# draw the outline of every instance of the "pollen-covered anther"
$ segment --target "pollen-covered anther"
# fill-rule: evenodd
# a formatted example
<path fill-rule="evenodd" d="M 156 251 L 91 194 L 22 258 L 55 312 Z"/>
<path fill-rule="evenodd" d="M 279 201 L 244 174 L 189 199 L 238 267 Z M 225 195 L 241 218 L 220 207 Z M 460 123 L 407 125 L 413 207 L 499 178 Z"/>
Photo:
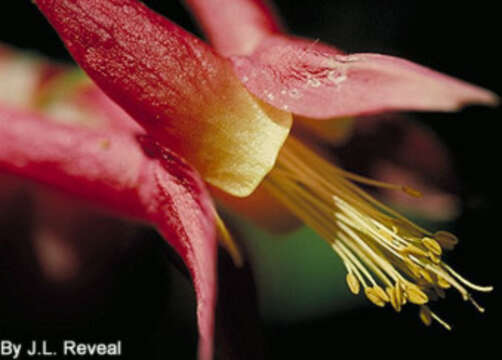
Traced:
<path fill-rule="evenodd" d="M 409 254 L 421 257 L 428 257 L 428 253 L 420 248 L 411 244 L 409 244 L 401 250 L 401 252 L 403 255 L 407 255 Z"/>
<path fill-rule="evenodd" d="M 426 326 L 430 326 L 432 323 L 432 317 L 430 309 L 426 306 L 421 306 L 420 309 L 419 316 L 421 320 Z"/>
<path fill-rule="evenodd" d="M 365 289 L 365 294 L 368 299 L 376 305 L 380 307 L 384 307 L 386 302 L 381 296 L 381 295 L 375 288 L 369 287 Z"/>
<path fill-rule="evenodd" d="M 405 302 L 405 297 L 404 299 L 403 292 L 401 286 L 401 285 L 398 281 L 393 289 L 394 289 L 394 295 L 396 303 L 396 308 L 398 312 L 400 311 Z"/>
<path fill-rule="evenodd" d="M 359 294 L 360 290 L 360 284 L 356 277 L 352 272 L 348 272 L 346 278 L 346 279 L 348 286 L 352 293 L 356 295 Z"/>
<path fill-rule="evenodd" d="M 451 284 L 443 278 L 442 277 L 438 277 L 437 282 L 438 286 L 443 289 L 447 289 L 451 287 Z"/>
<path fill-rule="evenodd" d="M 422 244 L 428 249 L 435 255 L 439 256 L 442 254 L 442 250 L 440 244 L 435 240 L 429 237 L 424 237 L 422 240 Z"/>
<path fill-rule="evenodd" d="M 420 306 L 420 317 L 427 326 L 434 320 L 448 329 L 452 328 L 424 305 L 445 296 L 444 289 L 455 288 L 466 301 L 470 301 L 481 313 L 485 310 L 473 300 L 467 288 L 483 292 L 491 291 L 492 287 L 475 285 L 461 276 L 442 260 L 443 249 L 452 249 L 459 241 L 454 235 L 446 231 L 430 232 L 413 223 L 360 188 L 356 183 L 401 191 L 413 197 L 420 197 L 419 192 L 407 186 L 386 183 L 365 178 L 337 168 L 290 136 L 283 147 L 275 167 L 269 174 L 264 183 L 268 190 L 280 200 L 299 218 L 319 233 L 340 257 L 347 271 L 346 281 L 351 293 L 358 294 L 363 289 L 365 296 L 376 305 L 382 308 L 388 301 L 398 313 L 405 304 L 410 303 Z"/>
<path fill-rule="evenodd" d="M 404 192 L 410 196 L 417 198 L 418 198 L 422 197 L 422 193 L 419 191 L 408 186 L 402 186 L 401 188 L 403 192 Z"/>
<path fill-rule="evenodd" d="M 405 289 L 407 297 L 408 298 L 410 302 L 418 305 L 422 305 L 428 302 L 429 300 L 426 294 L 417 286 L 413 284 L 408 284 Z"/>
<path fill-rule="evenodd" d="M 400 291 L 394 287 L 386 287 L 386 292 L 389 298 L 390 303 L 397 313 L 401 311 L 401 305 L 400 299 L 397 298 L 396 294 L 396 290 Z"/>

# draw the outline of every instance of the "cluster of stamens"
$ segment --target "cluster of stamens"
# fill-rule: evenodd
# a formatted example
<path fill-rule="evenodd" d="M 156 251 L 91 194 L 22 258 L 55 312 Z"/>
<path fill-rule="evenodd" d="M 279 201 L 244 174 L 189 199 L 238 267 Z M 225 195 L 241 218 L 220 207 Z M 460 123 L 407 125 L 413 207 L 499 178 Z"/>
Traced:
<path fill-rule="evenodd" d="M 445 290 L 452 287 L 459 291 L 463 299 L 472 303 L 481 312 L 485 311 L 473 299 L 468 289 L 484 292 L 492 291 L 492 287 L 477 286 L 461 276 L 442 260 L 443 250 L 452 250 L 458 241 L 454 235 L 446 231 L 430 232 L 420 227 L 377 200 L 354 183 L 400 190 L 412 196 L 419 197 L 420 193 L 408 187 L 370 180 L 335 167 L 295 139 L 290 137 L 282 150 L 275 168 L 269 175 L 265 183 L 268 189 L 301 219 L 315 230 L 327 241 L 342 260 L 347 270 L 346 280 L 351 293 L 358 294 L 363 289 L 365 295 L 373 303 L 382 308 L 388 302 L 398 313 L 407 302 L 420 306 L 420 319 L 428 326 L 434 319 L 448 329 L 452 328 L 426 306 L 432 300 L 445 297 Z"/>

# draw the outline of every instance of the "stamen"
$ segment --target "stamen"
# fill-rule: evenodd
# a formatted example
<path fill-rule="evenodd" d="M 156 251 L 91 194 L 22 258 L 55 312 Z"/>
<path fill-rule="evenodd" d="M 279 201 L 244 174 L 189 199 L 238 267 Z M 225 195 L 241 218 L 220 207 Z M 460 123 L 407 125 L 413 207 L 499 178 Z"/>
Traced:
<path fill-rule="evenodd" d="M 458 238 L 454 235 L 448 232 L 444 231 L 437 231 L 433 236 L 440 244 L 444 249 L 451 250 L 458 244 Z"/>
<path fill-rule="evenodd" d="M 359 282 L 352 272 L 348 272 L 346 279 L 348 286 L 352 293 L 356 295 L 360 292 L 360 284 Z"/>
<path fill-rule="evenodd" d="M 433 239 L 428 237 L 424 237 L 422 240 L 423 245 L 427 248 L 434 254 L 438 256 L 442 255 L 442 251 L 441 247 L 438 242 Z"/>
<path fill-rule="evenodd" d="M 239 268 L 243 266 L 244 261 L 238 246 L 228 230 L 225 224 L 218 214 L 215 209 L 214 213 L 215 221 L 218 232 L 218 239 L 220 243 L 227 251 L 232 259 L 235 266 Z"/>
<path fill-rule="evenodd" d="M 455 277 L 462 283 L 467 286 L 474 290 L 481 292 L 489 292 L 493 291 L 493 286 L 482 286 L 476 285 L 470 282 L 464 278 L 459 274 L 452 269 L 451 267 L 444 263 L 443 262 L 443 267 Z"/>
<path fill-rule="evenodd" d="M 379 201 L 357 186 L 354 182 L 403 192 L 414 197 L 420 197 L 421 193 L 405 185 L 391 184 L 365 178 L 335 167 L 290 136 L 282 149 L 275 168 L 271 171 L 264 184 L 270 192 L 280 200 L 298 217 L 320 234 L 340 257 L 347 270 L 346 283 L 353 294 L 360 294 L 362 285 L 366 297 L 377 306 L 383 307 L 388 301 L 398 313 L 407 302 L 420 306 L 420 318 L 428 326 L 434 319 L 448 330 L 452 328 L 426 306 L 430 301 L 444 296 L 444 289 L 455 287 L 465 300 L 470 301 L 480 312 L 485 310 L 476 303 L 463 285 L 473 290 L 485 292 L 492 291 L 492 287 L 475 285 L 464 278 L 442 261 L 443 249 L 451 250 L 459 241 L 452 233 L 444 231 L 431 232 L 415 224 Z"/>
<path fill-rule="evenodd" d="M 379 181 L 371 179 L 355 174 L 346 171 L 338 168 L 331 169 L 337 172 L 344 177 L 353 181 L 363 184 L 371 186 L 393 190 L 400 190 L 408 195 L 414 197 L 419 198 L 423 195 L 419 191 L 409 186 L 405 185 L 399 185 L 386 182 Z"/>
<path fill-rule="evenodd" d="M 432 316 L 429 307 L 425 306 L 421 306 L 420 309 L 419 315 L 421 320 L 426 326 L 430 326 L 432 323 Z"/>
<path fill-rule="evenodd" d="M 469 300 L 480 313 L 484 313 L 485 311 L 485 309 L 478 304 L 471 295 L 470 297 L 469 295 Z"/>
<path fill-rule="evenodd" d="M 438 275 L 437 284 L 443 289 L 447 289 L 451 287 L 450 283 L 448 283 L 448 281 L 443 278 L 439 276 Z"/>
<path fill-rule="evenodd" d="M 431 311 L 430 313 L 432 318 L 435 320 L 445 328 L 446 330 L 451 331 L 452 329 L 451 325 L 450 325 L 440 318 L 438 315 Z"/>
<path fill-rule="evenodd" d="M 361 272 L 371 283 L 373 286 L 377 286 L 375 281 L 369 272 L 353 254 L 342 244 L 344 243 L 335 243 L 334 246 L 338 246 L 342 253 L 344 253 L 350 260 Z"/>
<path fill-rule="evenodd" d="M 397 282 L 395 287 L 394 288 L 394 295 L 396 303 L 400 309 L 403 304 L 404 300 L 403 294 L 400 282 Z"/>
<path fill-rule="evenodd" d="M 429 300 L 426 294 L 418 288 L 418 286 L 408 283 L 405 289 L 405 291 L 410 301 L 411 302 L 418 305 L 422 305 L 428 302 Z"/>
<path fill-rule="evenodd" d="M 368 299 L 376 305 L 380 307 L 384 307 L 385 305 L 385 301 L 381 298 L 379 293 L 377 292 L 375 288 L 369 287 L 365 289 L 365 293 Z"/>
<path fill-rule="evenodd" d="M 343 233 L 338 233 L 339 238 L 343 240 L 366 264 L 380 279 L 382 282 L 389 286 L 393 285 L 392 284 L 388 277 L 385 275 L 371 259 L 348 239 Z"/>
<path fill-rule="evenodd" d="M 421 196 L 423 195 L 419 191 L 408 186 L 402 186 L 402 191 L 409 195 L 410 196 L 417 198 L 423 197 Z"/>
<path fill-rule="evenodd" d="M 386 292 L 389 298 L 389 300 L 392 306 L 395 310 L 396 312 L 400 312 L 401 310 L 401 304 L 397 298 L 396 299 L 395 288 L 393 287 L 387 287 L 386 290 Z"/>

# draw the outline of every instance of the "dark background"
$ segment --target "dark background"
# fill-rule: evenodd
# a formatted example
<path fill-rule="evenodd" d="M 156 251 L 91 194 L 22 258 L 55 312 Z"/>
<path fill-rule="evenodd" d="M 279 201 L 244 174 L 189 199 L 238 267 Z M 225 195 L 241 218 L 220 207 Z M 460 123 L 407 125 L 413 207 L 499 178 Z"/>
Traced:
<path fill-rule="evenodd" d="M 369 307 L 286 326 L 263 323 L 266 359 L 295 359 L 346 356 L 406 356 L 417 353 L 427 356 L 447 355 L 454 356 L 473 349 L 497 353 L 499 348 L 494 338 L 501 320 L 497 285 L 500 277 L 498 244 L 500 240 L 499 170 L 500 110 L 473 107 L 456 114 L 428 114 L 415 116 L 435 130 L 452 151 L 461 186 L 459 190 L 464 204 L 463 214 L 455 225 L 455 232 L 462 235 L 463 242 L 448 259 L 453 265 L 460 264 L 472 279 L 491 283 L 497 287 L 491 296 L 478 296 L 488 311 L 482 316 L 455 296 L 450 296 L 437 307 L 455 324 L 453 332 L 448 333 L 437 326 L 426 328 L 419 323 L 413 310 L 398 314 Z M 168 299 L 176 295 L 178 281 L 171 265 L 166 265 L 166 247 L 154 234 L 145 230 L 140 240 L 131 241 L 121 260 L 100 284 L 106 289 L 95 303 L 87 304 L 80 315 L 60 313 L 58 305 L 43 305 L 56 298 L 63 302 L 67 297 L 78 304 L 71 292 L 56 293 L 45 290 L 24 292 L 6 291 L 14 280 L 34 284 L 38 281 L 33 269 L 14 269 L 16 255 L 0 254 L 0 266 L 15 272 L 0 276 L 0 338 L 14 338 L 18 339 L 72 337 L 87 339 L 127 338 L 131 358 L 169 359 L 192 358 L 196 339 L 195 322 L 188 325 L 169 312 Z M 329 0 L 292 1 L 283 0 L 275 2 L 292 33 L 332 43 L 349 52 L 380 52 L 404 57 L 490 89 L 501 95 L 500 17 L 493 2 L 411 1 Z M 30 0 L 3 2 L 0 6 L 0 40 L 27 49 L 36 49 L 49 56 L 70 61 L 60 41 Z M 190 18 L 178 1 L 152 0 L 145 2 L 189 30 L 199 33 Z M 193 310 L 193 299 L 187 299 L 188 314 Z"/>

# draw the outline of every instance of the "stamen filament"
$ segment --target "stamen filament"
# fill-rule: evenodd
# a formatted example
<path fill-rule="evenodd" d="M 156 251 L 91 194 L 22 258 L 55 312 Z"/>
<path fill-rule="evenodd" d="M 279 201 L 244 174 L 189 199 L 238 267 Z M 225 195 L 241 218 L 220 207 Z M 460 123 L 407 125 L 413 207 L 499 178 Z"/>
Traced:
<path fill-rule="evenodd" d="M 338 237 L 342 240 L 360 257 L 383 282 L 388 286 L 392 286 L 392 284 L 388 277 L 379 269 L 377 265 L 356 246 L 350 241 L 348 237 L 346 237 L 342 232 L 338 232 Z"/>
<path fill-rule="evenodd" d="M 440 324 L 446 329 L 449 331 L 453 330 L 452 329 L 451 325 L 450 325 L 440 318 L 438 315 L 431 311 L 431 315 L 434 320 L 435 320 Z"/>
<path fill-rule="evenodd" d="M 472 283 L 453 270 L 450 266 L 445 263 L 443 263 L 444 268 L 449 272 L 462 283 L 467 286 L 474 290 L 481 292 L 489 292 L 493 291 L 493 286 L 480 286 Z"/>
<path fill-rule="evenodd" d="M 373 286 L 377 286 L 377 284 L 371 275 L 367 270 L 355 256 L 340 242 L 338 245 L 342 252 L 344 252 L 357 267 L 366 277 L 371 283 Z"/>
<path fill-rule="evenodd" d="M 290 136 L 282 149 L 276 165 L 264 183 L 269 192 L 280 200 L 299 218 L 323 237 L 341 259 L 347 271 L 346 281 L 353 294 L 359 293 L 361 284 L 368 299 L 380 307 L 389 301 L 397 312 L 408 302 L 420 305 L 420 317 L 427 326 L 433 319 L 448 329 L 452 328 L 428 308 L 425 304 L 444 295 L 443 290 L 451 286 L 457 289 L 465 300 L 470 300 L 479 311 L 484 311 L 461 284 L 474 290 L 486 292 L 491 291 L 492 287 L 475 285 L 464 278 L 441 260 L 443 249 L 451 249 L 457 242 L 456 236 L 441 230 L 433 234 L 410 221 L 357 186 L 352 181 L 371 186 L 402 191 L 417 198 L 421 194 L 410 187 L 372 180 L 335 167 Z"/>

